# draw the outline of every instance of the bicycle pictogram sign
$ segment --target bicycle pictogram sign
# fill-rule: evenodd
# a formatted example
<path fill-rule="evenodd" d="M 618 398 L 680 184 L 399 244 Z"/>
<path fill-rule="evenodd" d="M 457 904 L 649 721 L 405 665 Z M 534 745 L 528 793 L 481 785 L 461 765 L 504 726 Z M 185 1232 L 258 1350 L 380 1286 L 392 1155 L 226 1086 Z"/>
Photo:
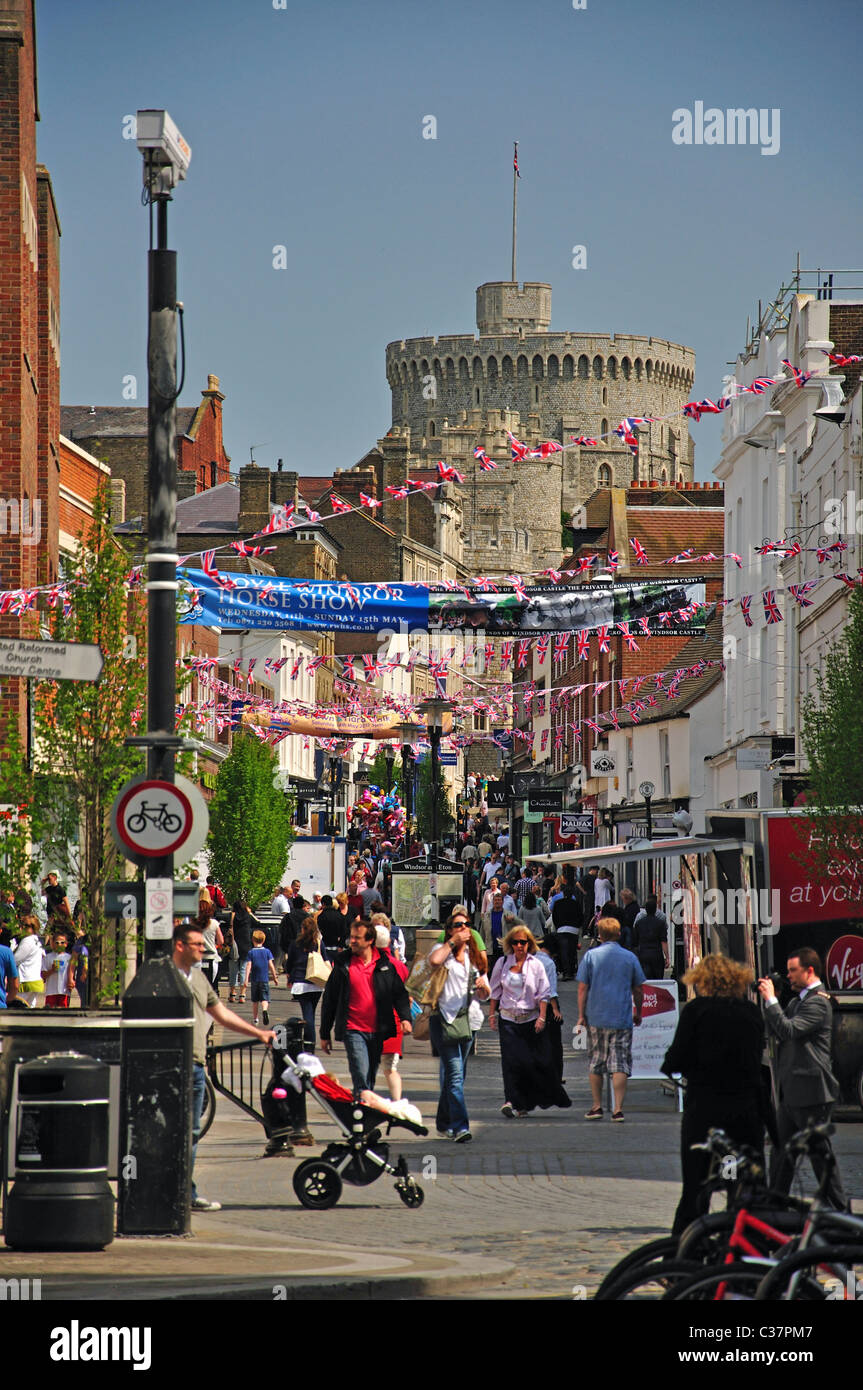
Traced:
<path fill-rule="evenodd" d="M 141 780 L 126 788 L 116 804 L 116 831 L 123 844 L 135 854 L 149 858 L 163 857 L 171 854 L 185 844 L 192 830 L 194 818 L 193 806 L 182 787 L 159 780 Z"/>

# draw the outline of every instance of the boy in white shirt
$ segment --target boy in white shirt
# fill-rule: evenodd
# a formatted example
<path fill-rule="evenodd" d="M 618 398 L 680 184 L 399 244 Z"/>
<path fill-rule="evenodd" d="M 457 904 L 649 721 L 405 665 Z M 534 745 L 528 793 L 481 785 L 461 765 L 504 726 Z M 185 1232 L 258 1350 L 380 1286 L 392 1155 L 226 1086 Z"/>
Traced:
<path fill-rule="evenodd" d="M 54 932 L 50 939 L 51 950 L 43 955 L 43 968 L 41 973 L 45 986 L 45 1008 L 69 1008 L 72 957 L 69 951 L 69 940 L 65 931 L 59 930 Z"/>

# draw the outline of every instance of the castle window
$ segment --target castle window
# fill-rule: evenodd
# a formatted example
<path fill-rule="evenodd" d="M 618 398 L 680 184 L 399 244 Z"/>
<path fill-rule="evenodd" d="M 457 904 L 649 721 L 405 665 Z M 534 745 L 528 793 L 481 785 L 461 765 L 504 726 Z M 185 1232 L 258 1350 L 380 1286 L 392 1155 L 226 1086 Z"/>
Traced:
<path fill-rule="evenodd" d="M 539 405 L 540 397 L 540 390 L 539 386 L 534 386 L 534 403 Z"/>
<path fill-rule="evenodd" d="M 476 386 L 475 391 L 475 403 L 478 407 L 480 404 L 480 388 Z"/>
<path fill-rule="evenodd" d="M 556 380 L 559 375 L 559 365 L 557 356 L 553 354 L 549 356 L 547 366 L 547 374 L 549 379 Z"/>
<path fill-rule="evenodd" d="M 617 359 L 613 356 L 608 359 L 607 368 L 608 377 L 613 380 L 617 379 Z"/>
<path fill-rule="evenodd" d="M 493 356 L 488 358 L 487 367 L 487 376 L 489 383 L 497 382 L 498 376 L 498 368 L 497 359 Z"/>
<path fill-rule="evenodd" d="M 588 379 L 589 375 L 589 361 L 586 355 L 582 355 L 579 357 L 578 368 L 578 375 L 580 379 Z"/>
<path fill-rule="evenodd" d="M 599 467 L 598 474 L 598 487 L 610 487 L 612 484 L 612 473 L 609 465 L 604 464 Z"/>
<path fill-rule="evenodd" d="M 428 426 L 429 437 L 435 437 L 436 433 L 436 429 L 435 422 L 432 420 L 430 420 Z"/>
<path fill-rule="evenodd" d="M 652 360 L 648 359 L 645 366 L 645 370 L 646 378 L 649 383 L 653 378 L 653 365 Z"/>
<path fill-rule="evenodd" d="M 505 382 L 511 382 L 513 379 L 513 363 L 511 357 L 505 356 L 502 361 L 502 377 Z"/>
<path fill-rule="evenodd" d="M 563 363 L 563 380 L 572 380 L 574 375 L 574 362 L 572 356 L 568 354 L 564 356 Z"/>
<path fill-rule="evenodd" d="M 533 376 L 535 380 L 541 380 L 543 376 L 543 360 L 541 356 L 537 354 L 533 359 L 532 366 Z"/>
<path fill-rule="evenodd" d="M 608 436 L 609 432 L 608 421 L 606 417 L 601 420 L 601 436 Z"/>
<path fill-rule="evenodd" d="M 642 371 L 643 369 L 641 359 L 635 359 L 635 377 L 636 381 L 641 381 L 642 377 Z"/>
<path fill-rule="evenodd" d="M 602 404 L 605 405 L 607 404 L 607 387 L 602 387 Z"/>
<path fill-rule="evenodd" d="M 593 373 L 594 379 L 601 380 L 603 375 L 603 362 L 601 356 L 595 356 L 593 360 Z"/>
<path fill-rule="evenodd" d="M 631 363 L 628 358 L 624 357 L 621 362 L 621 369 L 623 377 L 626 381 L 630 380 L 631 374 Z"/>

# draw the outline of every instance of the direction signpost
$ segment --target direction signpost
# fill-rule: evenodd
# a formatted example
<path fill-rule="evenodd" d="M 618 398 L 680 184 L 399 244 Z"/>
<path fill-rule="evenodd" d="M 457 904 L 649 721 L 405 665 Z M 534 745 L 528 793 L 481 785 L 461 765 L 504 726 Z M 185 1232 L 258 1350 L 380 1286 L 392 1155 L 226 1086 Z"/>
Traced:
<path fill-rule="evenodd" d="M 97 682 L 100 678 L 105 660 L 100 647 L 94 644 L 17 639 L 0 639 L 0 674 L 40 680 L 67 680 Z"/>

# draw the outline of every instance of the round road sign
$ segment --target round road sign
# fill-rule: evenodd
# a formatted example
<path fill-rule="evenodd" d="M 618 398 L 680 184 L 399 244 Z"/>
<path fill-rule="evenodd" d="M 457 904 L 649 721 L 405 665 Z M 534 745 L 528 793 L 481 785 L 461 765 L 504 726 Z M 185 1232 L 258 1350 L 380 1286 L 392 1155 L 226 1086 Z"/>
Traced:
<path fill-rule="evenodd" d="M 145 858 L 161 858 L 174 853 L 188 840 L 193 827 L 194 813 L 190 800 L 181 787 L 161 780 L 141 780 L 125 788 L 118 799 L 115 812 L 117 834 L 125 849 Z"/>

